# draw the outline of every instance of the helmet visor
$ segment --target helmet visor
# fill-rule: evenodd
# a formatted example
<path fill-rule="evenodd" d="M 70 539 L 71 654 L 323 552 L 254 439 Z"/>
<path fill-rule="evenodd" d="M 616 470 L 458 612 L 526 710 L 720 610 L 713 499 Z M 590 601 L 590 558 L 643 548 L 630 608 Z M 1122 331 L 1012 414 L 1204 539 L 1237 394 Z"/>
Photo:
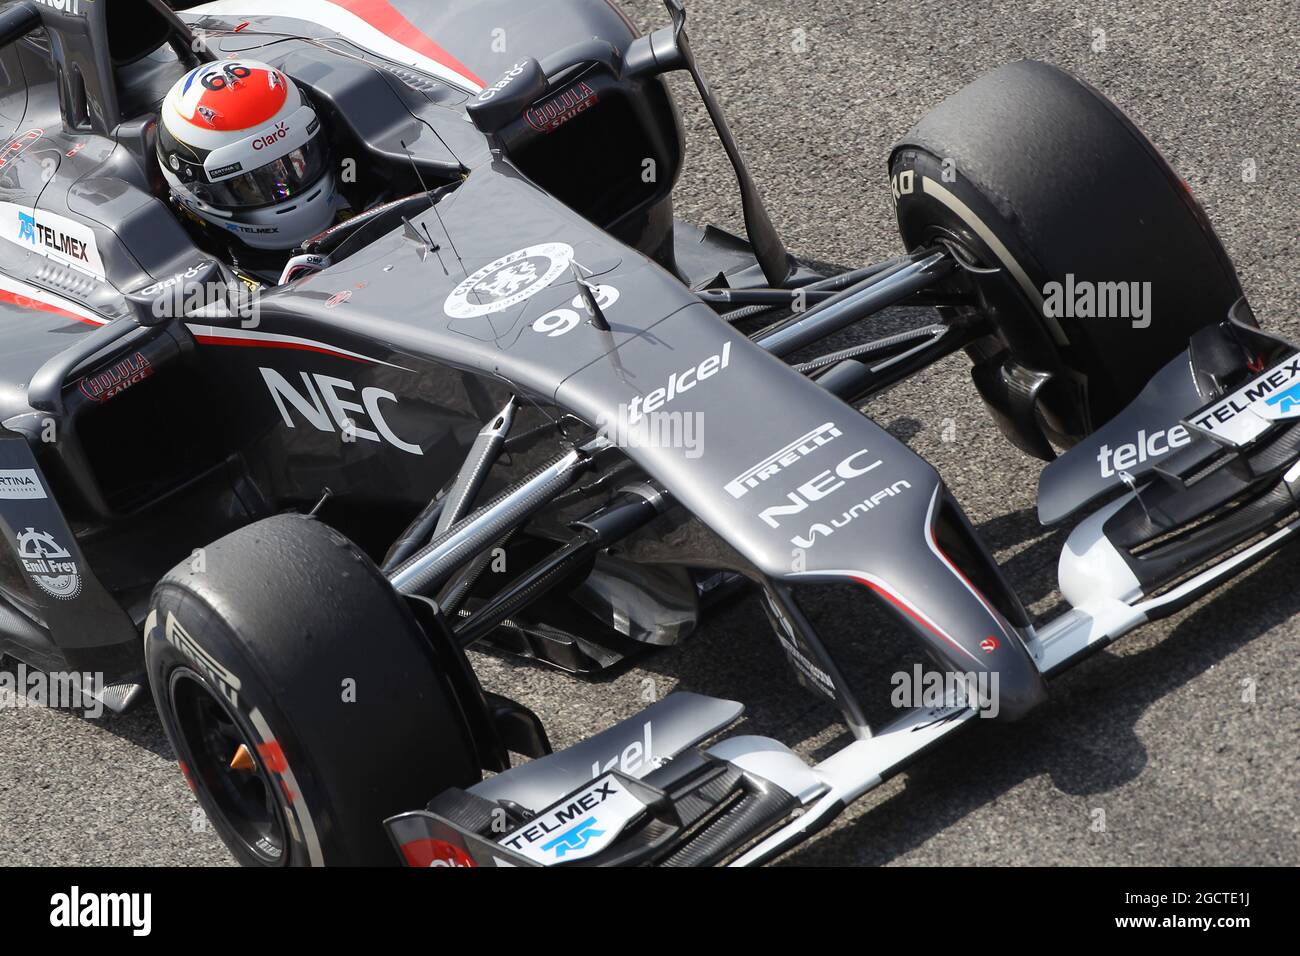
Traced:
<path fill-rule="evenodd" d="M 200 201 L 220 209 L 248 209 L 282 203 L 295 197 L 316 183 L 325 169 L 326 160 L 322 137 L 317 135 L 302 146 L 260 167 L 217 183 L 190 182 L 186 184 Z"/>

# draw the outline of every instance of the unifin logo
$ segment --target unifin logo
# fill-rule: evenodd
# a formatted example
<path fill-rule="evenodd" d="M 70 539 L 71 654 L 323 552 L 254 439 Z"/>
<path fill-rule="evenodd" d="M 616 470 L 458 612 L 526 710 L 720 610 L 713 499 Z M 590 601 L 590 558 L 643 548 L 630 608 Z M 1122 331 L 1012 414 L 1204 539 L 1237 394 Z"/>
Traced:
<path fill-rule="evenodd" d="M 796 536 L 790 540 L 798 548 L 812 549 L 820 538 L 828 537 L 857 518 L 878 506 L 884 501 L 912 487 L 906 480 L 899 480 L 892 485 L 885 487 L 855 505 L 827 524 L 820 521 L 811 525 L 806 536 Z"/>
<path fill-rule="evenodd" d="M 828 422 L 810 431 L 735 477 L 724 486 L 732 497 L 738 499 L 763 482 L 803 459 L 842 434 L 834 423 Z"/>
<path fill-rule="evenodd" d="M 1097 456 L 1101 476 L 1108 478 L 1149 460 L 1163 456 L 1172 450 L 1191 443 L 1191 436 L 1183 425 L 1176 425 L 1170 429 L 1153 431 L 1149 434 L 1144 430 L 1139 430 L 1135 443 L 1121 444 L 1113 450 L 1106 444 L 1102 445 Z"/>

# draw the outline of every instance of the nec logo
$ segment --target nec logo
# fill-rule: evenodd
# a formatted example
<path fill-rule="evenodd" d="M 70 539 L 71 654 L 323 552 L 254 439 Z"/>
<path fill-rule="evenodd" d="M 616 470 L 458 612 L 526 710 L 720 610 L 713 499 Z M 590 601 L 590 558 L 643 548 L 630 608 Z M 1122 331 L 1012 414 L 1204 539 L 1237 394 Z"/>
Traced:
<path fill-rule="evenodd" d="M 380 402 L 398 403 L 394 393 L 373 386 L 360 389 L 360 404 L 341 398 L 339 392 L 356 393 L 358 388 L 350 382 L 318 373 L 300 372 L 305 394 L 300 394 L 296 387 L 276 370 L 263 367 L 259 369 L 287 427 L 296 428 L 290 406 L 318 431 L 329 432 L 340 431 L 344 442 L 352 442 L 358 439 L 377 443 L 384 442 L 412 455 L 423 455 L 422 447 L 400 439 L 386 421 Z M 362 427 L 366 420 L 373 428 Z"/>
<path fill-rule="evenodd" d="M 862 449 L 847 456 L 832 470 L 826 470 L 799 486 L 795 491 L 786 494 L 790 504 L 773 506 L 760 511 L 760 517 L 772 528 L 780 528 L 779 517 L 796 515 L 806 510 L 812 503 L 826 498 L 844 486 L 847 481 L 864 475 L 882 464 L 881 460 L 877 459 L 865 465 L 857 464 L 857 460 L 869 454 L 868 449 Z"/>

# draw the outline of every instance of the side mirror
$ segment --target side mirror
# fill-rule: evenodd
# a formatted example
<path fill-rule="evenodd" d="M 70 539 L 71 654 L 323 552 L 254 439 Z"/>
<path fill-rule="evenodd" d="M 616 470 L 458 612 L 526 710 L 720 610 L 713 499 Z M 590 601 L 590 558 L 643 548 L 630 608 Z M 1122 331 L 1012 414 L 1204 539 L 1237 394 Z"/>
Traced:
<path fill-rule="evenodd" d="M 132 308 L 136 322 L 142 326 L 154 326 L 185 315 L 197 308 L 228 300 L 232 281 L 237 282 L 218 261 L 209 259 L 200 261 L 184 270 L 124 295 Z"/>
<path fill-rule="evenodd" d="M 481 132 L 490 135 L 521 116 L 528 107 L 547 92 L 548 82 L 546 74 L 538 61 L 530 57 L 517 63 L 494 83 L 482 91 L 466 108 L 470 119 Z"/>

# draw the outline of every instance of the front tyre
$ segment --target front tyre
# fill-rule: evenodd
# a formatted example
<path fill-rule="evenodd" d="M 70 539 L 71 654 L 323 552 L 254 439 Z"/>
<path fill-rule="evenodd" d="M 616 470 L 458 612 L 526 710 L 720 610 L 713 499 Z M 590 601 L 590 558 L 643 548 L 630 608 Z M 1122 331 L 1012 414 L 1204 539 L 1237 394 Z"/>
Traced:
<path fill-rule="evenodd" d="M 388 816 L 418 808 L 447 787 L 471 785 L 481 777 L 475 749 L 455 695 L 418 623 L 372 562 L 344 537 L 317 521 L 295 514 L 263 520 L 226 536 L 167 574 L 155 589 L 145 635 L 146 666 L 158 711 L 185 775 L 211 823 L 237 860 L 250 866 L 395 864 L 399 861 L 381 822 Z"/>
<path fill-rule="evenodd" d="M 1069 447 L 1127 406 L 1157 371 L 1184 348 L 1197 329 L 1223 321 L 1242 292 L 1231 261 L 1187 187 L 1134 124 L 1099 92 L 1059 68 L 1033 61 L 1019 61 L 985 74 L 932 110 L 893 149 L 890 168 L 900 232 L 908 249 L 940 244 L 959 251 L 962 258 L 994 272 L 960 273 L 996 331 L 970 351 L 977 362 L 1007 360 L 1023 371 L 1008 371 L 1009 380 L 1024 388 L 1040 372 L 1051 378 L 1034 396 L 1044 430 L 1057 444 Z M 1117 316 L 1086 306 L 1076 310 L 1066 289 L 1125 305 Z"/>

